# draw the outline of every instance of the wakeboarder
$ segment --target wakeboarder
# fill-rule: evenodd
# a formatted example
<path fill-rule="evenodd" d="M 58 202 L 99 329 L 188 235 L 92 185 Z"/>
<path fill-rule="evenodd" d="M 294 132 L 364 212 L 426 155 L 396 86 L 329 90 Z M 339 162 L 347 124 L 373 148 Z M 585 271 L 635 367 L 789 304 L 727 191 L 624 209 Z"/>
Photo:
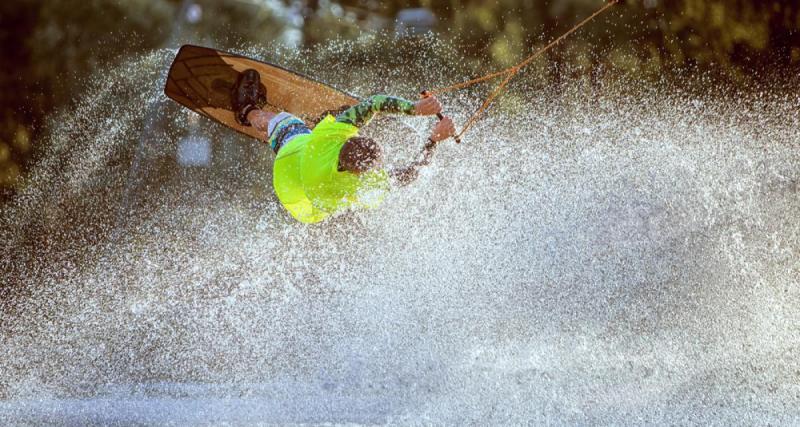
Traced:
<path fill-rule="evenodd" d="M 273 185 L 280 202 L 294 218 L 304 223 L 314 223 L 322 221 L 334 214 L 354 208 L 372 208 L 380 204 L 392 182 L 401 186 L 416 180 L 420 167 L 430 164 L 436 144 L 456 134 L 451 118 L 444 117 L 435 125 L 422 151 L 420 159 L 403 168 L 388 171 L 384 170 L 382 146 L 372 139 L 358 135 L 360 129 L 367 125 L 378 112 L 396 114 L 425 116 L 441 114 L 442 106 L 436 96 L 425 97 L 415 102 L 392 96 L 376 95 L 346 109 L 335 116 L 328 114 L 311 129 L 301 119 L 287 112 L 276 113 L 259 108 L 267 96 L 260 81 L 260 75 L 256 70 L 248 69 L 240 74 L 233 89 L 231 102 L 236 120 L 240 125 L 253 127 L 267 136 L 266 140 L 276 154 L 273 175 Z"/>

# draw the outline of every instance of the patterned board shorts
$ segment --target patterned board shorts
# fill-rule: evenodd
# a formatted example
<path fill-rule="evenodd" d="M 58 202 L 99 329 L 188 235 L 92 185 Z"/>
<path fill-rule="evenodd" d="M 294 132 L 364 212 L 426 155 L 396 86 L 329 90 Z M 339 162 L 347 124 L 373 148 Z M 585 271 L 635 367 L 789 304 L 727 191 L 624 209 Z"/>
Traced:
<path fill-rule="evenodd" d="M 311 131 L 301 119 L 287 112 L 281 112 L 270 120 L 268 127 L 268 141 L 272 149 L 276 153 L 293 138 L 299 135 L 312 133 Z"/>

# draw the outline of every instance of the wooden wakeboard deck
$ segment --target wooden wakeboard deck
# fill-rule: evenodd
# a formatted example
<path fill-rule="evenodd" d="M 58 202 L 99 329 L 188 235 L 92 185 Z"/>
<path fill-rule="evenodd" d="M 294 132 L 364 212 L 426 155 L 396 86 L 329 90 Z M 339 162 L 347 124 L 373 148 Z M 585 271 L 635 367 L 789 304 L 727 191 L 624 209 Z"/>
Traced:
<path fill-rule="evenodd" d="M 251 68 L 258 71 L 267 93 L 267 104 L 261 108 L 275 112 L 286 111 L 301 118 L 311 125 L 326 111 L 340 109 L 344 106 L 354 105 L 359 101 L 357 97 L 315 80 L 279 66 L 237 55 L 199 46 L 183 45 L 179 51 L 170 69 L 165 87 L 165 94 L 182 105 L 196 112 L 244 134 L 263 141 L 267 136 L 252 127 L 241 126 L 235 120 L 231 105 L 231 92 L 240 72 Z"/>

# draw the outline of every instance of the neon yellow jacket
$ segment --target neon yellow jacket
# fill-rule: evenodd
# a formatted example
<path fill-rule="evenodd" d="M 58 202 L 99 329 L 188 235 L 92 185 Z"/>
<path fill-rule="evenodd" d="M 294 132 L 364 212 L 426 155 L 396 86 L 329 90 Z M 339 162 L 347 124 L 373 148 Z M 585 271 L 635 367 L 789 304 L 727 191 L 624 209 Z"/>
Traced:
<path fill-rule="evenodd" d="M 332 214 L 352 207 L 371 208 L 378 206 L 383 200 L 389 188 L 387 173 L 383 170 L 358 175 L 348 172 L 338 172 L 338 162 L 339 152 L 348 139 L 358 134 L 358 128 L 348 123 L 337 122 L 333 116 L 328 115 L 313 129 L 312 133 L 297 136 L 280 149 L 275 161 L 273 175 L 273 184 L 279 200 L 295 219 L 304 223 L 314 223 L 322 221 Z"/>

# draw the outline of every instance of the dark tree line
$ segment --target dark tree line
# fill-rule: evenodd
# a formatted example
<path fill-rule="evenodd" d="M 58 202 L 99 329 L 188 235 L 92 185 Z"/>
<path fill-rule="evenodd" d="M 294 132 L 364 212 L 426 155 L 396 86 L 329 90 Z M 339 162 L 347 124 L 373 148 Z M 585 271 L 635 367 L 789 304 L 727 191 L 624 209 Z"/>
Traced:
<path fill-rule="evenodd" d="M 71 1 L 17 0 L 0 2 L 0 140 L 0 195 L 8 195 L 36 151 L 37 134 L 49 112 L 68 103 L 89 75 L 120 59 L 183 40 L 194 40 L 225 48 L 245 43 L 269 43 L 288 27 L 300 27 L 306 48 L 336 38 L 356 38 L 366 30 L 392 30 L 396 14 L 404 8 L 427 7 L 438 17 L 437 34 L 457 47 L 464 58 L 460 65 L 473 68 L 477 71 L 511 65 L 583 19 L 603 4 L 602 0 L 447 0 L 394 0 L 284 1 L 282 11 L 258 2 L 194 0 L 205 8 L 201 22 L 183 28 L 175 40 L 176 26 L 182 22 L 179 13 L 186 0 L 81 0 Z M 608 70 L 658 76 L 681 70 L 711 72 L 739 85 L 766 72 L 797 73 L 800 68 L 800 3 L 796 0 L 627 0 L 574 36 L 565 47 L 550 52 L 541 67 L 555 80 L 570 73 L 597 75 Z M 295 14 L 303 18 L 299 24 L 287 22 Z"/>

